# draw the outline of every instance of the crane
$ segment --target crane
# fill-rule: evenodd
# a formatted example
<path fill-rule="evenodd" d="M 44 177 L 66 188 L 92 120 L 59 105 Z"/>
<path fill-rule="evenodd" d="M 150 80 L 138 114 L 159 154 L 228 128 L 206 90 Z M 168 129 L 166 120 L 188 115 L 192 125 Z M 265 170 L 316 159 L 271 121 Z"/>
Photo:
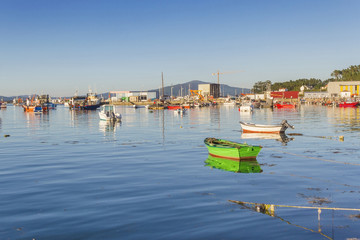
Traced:
<path fill-rule="evenodd" d="M 204 96 L 201 94 L 201 90 L 190 90 L 191 96 L 198 96 L 199 100 L 203 101 L 204 100 Z"/>
<path fill-rule="evenodd" d="M 218 83 L 219 84 L 220 84 L 219 79 L 220 74 L 227 74 L 241 72 L 245 72 L 243 71 L 238 71 L 224 72 L 219 72 L 219 69 L 216 73 L 212 73 L 213 76 L 217 75 Z"/>

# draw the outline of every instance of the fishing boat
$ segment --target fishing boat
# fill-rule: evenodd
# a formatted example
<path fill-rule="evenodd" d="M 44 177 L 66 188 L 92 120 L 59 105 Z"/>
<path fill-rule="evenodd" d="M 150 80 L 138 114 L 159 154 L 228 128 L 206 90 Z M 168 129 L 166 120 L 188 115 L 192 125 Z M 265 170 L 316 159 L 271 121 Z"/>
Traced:
<path fill-rule="evenodd" d="M 289 102 L 279 102 L 281 103 L 276 103 L 275 102 L 274 107 L 279 109 L 281 108 L 285 108 L 289 109 L 287 108 L 293 109 L 291 108 L 296 108 L 296 104 L 293 104 Z"/>
<path fill-rule="evenodd" d="M 116 112 L 116 107 L 113 105 L 103 105 L 100 107 L 100 111 L 99 114 L 100 120 L 108 121 L 113 122 L 117 122 L 121 121 L 122 117 L 121 114 Z"/>
<path fill-rule="evenodd" d="M 209 153 L 210 156 L 215 157 L 231 160 L 237 161 L 247 159 L 255 159 L 259 153 L 262 147 L 260 146 L 255 146 L 249 145 L 245 143 L 238 143 L 230 141 L 220 139 L 212 138 L 207 138 L 203 141 L 208 149 Z"/>
<path fill-rule="evenodd" d="M 290 125 L 287 121 L 288 120 L 283 120 L 280 124 L 276 125 L 264 125 L 251 123 L 247 123 L 240 121 L 240 123 L 243 133 L 284 133 L 287 128 L 291 128 L 294 129 L 294 126 Z"/>
<path fill-rule="evenodd" d="M 7 108 L 7 103 L 5 102 L 0 102 L 0 108 L 2 109 Z"/>
<path fill-rule="evenodd" d="M 41 105 L 24 105 L 21 107 L 23 107 L 25 112 L 29 112 L 42 113 L 44 110 Z"/>
<path fill-rule="evenodd" d="M 85 96 L 77 96 L 77 92 L 75 95 L 70 101 L 69 103 L 69 107 L 70 109 L 79 110 L 95 110 L 101 106 L 102 105 L 100 100 L 94 92 L 93 94 L 90 90 L 89 93 Z"/>
<path fill-rule="evenodd" d="M 357 107 L 359 104 L 359 102 L 347 101 L 345 102 L 343 102 L 339 103 L 339 107 Z"/>
<path fill-rule="evenodd" d="M 205 162 L 207 164 L 204 166 L 207 166 L 218 169 L 237 173 L 260 173 L 263 171 L 260 166 L 256 159 L 248 159 L 236 161 L 220 158 L 214 157 L 210 155 L 209 155 Z"/>

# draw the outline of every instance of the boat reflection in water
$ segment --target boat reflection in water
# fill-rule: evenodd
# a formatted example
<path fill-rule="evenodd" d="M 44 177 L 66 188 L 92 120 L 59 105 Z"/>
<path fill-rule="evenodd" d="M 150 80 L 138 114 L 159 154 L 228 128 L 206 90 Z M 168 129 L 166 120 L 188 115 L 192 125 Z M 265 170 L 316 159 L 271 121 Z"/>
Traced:
<path fill-rule="evenodd" d="M 121 123 L 120 122 L 108 121 L 99 121 L 99 129 L 100 131 L 105 133 L 108 132 L 115 132 L 119 125 L 120 127 Z"/>
<path fill-rule="evenodd" d="M 259 164 L 256 159 L 251 159 L 231 160 L 222 158 L 214 157 L 210 155 L 208 155 L 208 157 L 205 161 L 206 165 L 204 166 L 208 166 L 214 168 L 237 173 L 260 173 L 264 170 L 261 169 Z"/>
<path fill-rule="evenodd" d="M 283 145 L 287 145 L 287 143 L 295 139 L 293 137 L 289 137 L 284 133 L 242 133 L 241 138 L 244 139 L 273 139 L 277 141 L 282 142 Z"/>

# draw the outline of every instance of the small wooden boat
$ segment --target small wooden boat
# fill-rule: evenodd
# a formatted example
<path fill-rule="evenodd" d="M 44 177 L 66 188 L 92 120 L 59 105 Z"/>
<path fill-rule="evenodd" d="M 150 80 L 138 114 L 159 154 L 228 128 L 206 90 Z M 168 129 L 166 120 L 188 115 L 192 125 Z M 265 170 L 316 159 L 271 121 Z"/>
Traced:
<path fill-rule="evenodd" d="M 283 103 L 278 103 L 274 104 L 274 108 L 275 107 L 280 109 L 281 108 L 296 108 L 296 104 L 294 104 L 287 102 L 281 102 Z"/>
<path fill-rule="evenodd" d="M 245 143 L 238 143 L 230 141 L 220 139 L 212 138 L 207 138 L 203 141 L 208 149 L 209 153 L 210 156 L 220 158 L 236 161 L 238 161 L 246 159 L 256 159 L 256 158 L 260 151 L 262 147 L 260 146 L 255 146 L 249 145 Z"/>
<path fill-rule="evenodd" d="M 248 159 L 236 161 L 220 158 L 214 157 L 210 155 L 209 155 L 205 162 L 207 164 L 204 166 L 207 166 L 218 169 L 238 173 L 260 173 L 263 171 L 260 166 L 256 159 Z"/>
<path fill-rule="evenodd" d="M 294 129 L 294 126 L 290 125 L 287 121 L 288 120 L 284 120 L 280 123 L 282 124 L 274 125 L 265 125 L 250 123 L 240 122 L 241 128 L 242 126 L 243 133 L 284 133 L 286 129 L 290 127 L 290 128 Z"/>
<path fill-rule="evenodd" d="M 121 114 L 116 112 L 116 109 L 114 105 L 102 105 L 100 109 L 99 115 L 100 119 L 101 120 L 113 122 L 117 122 L 121 121 L 122 117 Z"/>
<path fill-rule="evenodd" d="M 359 104 L 359 102 L 341 102 L 340 104 L 339 102 L 339 107 L 357 107 Z"/>

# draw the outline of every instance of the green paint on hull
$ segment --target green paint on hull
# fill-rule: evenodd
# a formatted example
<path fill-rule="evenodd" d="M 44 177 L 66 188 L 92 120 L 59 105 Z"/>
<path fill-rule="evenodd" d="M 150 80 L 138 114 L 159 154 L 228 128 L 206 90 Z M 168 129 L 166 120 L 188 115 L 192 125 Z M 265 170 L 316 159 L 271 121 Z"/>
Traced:
<path fill-rule="evenodd" d="M 218 169 L 239 173 L 260 173 L 263 171 L 260 166 L 258 162 L 255 160 L 241 160 L 239 161 L 229 160 L 221 158 L 216 158 L 209 155 L 205 162 L 207 164 L 204 166 L 207 166 Z"/>
<path fill-rule="evenodd" d="M 262 147 L 260 146 L 254 146 L 246 144 L 238 143 L 220 139 L 210 138 L 205 138 L 204 142 L 208 149 L 210 155 L 214 157 L 216 157 L 225 158 L 230 160 L 251 159 L 255 159 L 259 153 Z"/>

